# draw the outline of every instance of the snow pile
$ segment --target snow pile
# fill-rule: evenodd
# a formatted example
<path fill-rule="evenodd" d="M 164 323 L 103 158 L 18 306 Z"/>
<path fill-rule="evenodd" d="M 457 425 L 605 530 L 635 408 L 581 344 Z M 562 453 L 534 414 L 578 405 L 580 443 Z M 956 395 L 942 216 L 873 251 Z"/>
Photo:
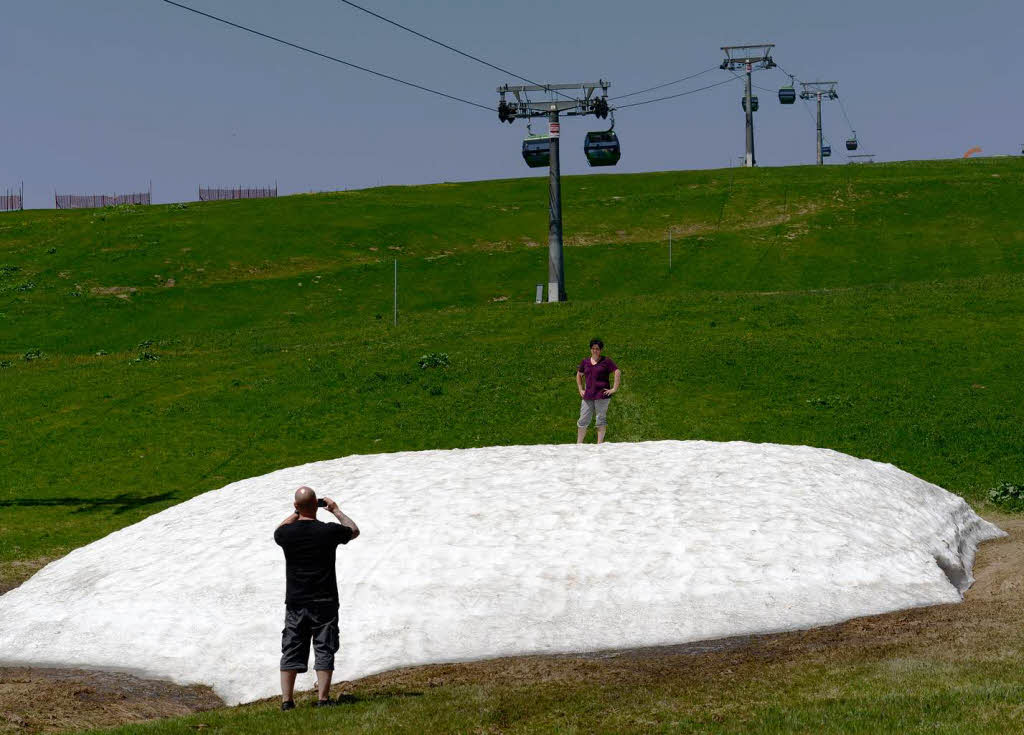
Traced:
<path fill-rule="evenodd" d="M 978 542 L 1002 535 L 958 497 L 894 467 L 823 449 L 765 444 L 664 441 L 581 446 L 527 446 L 355 456 L 282 470 L 203 494 L 85 547 L 51 564 L 0 600 L 0 662 L 127 669 L 179 682 L 208 684 L 230 704 L 277 694 L 280 635 L 284 611 L 284 560 L 271 532 L 289 514 L 293 490 L 303 483 L 336 500 L 361 528 L 362 536 L 338 551 L 342 649 L 337 656 L 336 682 L 406 665 L 541 652 L 560 652 L 654 645 L 815 626 L 901 608 L 959 601 L 972 580 L 971 567 Z M 312 672 L 299 677 L 301 686 L 312 687 Z"/>

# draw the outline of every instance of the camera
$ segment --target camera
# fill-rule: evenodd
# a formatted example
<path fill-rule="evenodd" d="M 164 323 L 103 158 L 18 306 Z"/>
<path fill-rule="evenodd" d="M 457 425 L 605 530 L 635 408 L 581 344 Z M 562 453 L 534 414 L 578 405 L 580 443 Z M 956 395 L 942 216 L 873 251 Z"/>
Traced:
<path fill-rule="evenodd" d="M 323 508 L 327 506 L 325 499 L 322 498 L 317 500 L 317 506 Z"/>

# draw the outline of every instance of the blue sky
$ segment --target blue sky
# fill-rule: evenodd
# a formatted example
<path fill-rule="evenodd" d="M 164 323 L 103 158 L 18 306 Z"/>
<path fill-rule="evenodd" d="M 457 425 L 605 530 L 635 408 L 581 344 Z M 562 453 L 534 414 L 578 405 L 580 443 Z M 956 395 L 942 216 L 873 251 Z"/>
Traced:
<path fill-rule="evenodd" d="M 496 114 L 409 89 L 195 16 L 156 0 L 35 0 L 7 6 L 0 32 L 0 75 L 4 93 L 0 190 L 24 180 L 27 207 L 51 207 L 53 193 L 109 193 L 143 190 L 152 179 L 155 201 L 195 200 L 198 185 L 268 185 L 278 182 L 281 193 L 547 174 L 545 169 L 527 170 L 518 152 L 525 124 L 499 124 Z M 523 0 L 517 3 L 367 0 L 363 5 L 523 76 L 546 83 L 611 79 L 611 97 L 701 71 L 721 61 L 720 45 L 771 40 L 778 63 L 803 79 L 835 79 L 863 148 L 883 160 L 953 157 L 978 144 L 988 154 L 1019 153 L 1024 137 L 1024 98 L 1013 52 L 1024 22 L 1024 2 L 754 2 L 710 3 Z M 183 0 L 186 4 L 371 68 L 492 106 L 497 85 L 517 80 L 443 50 L 334 0 Z M 616 118 L 624 154 L 616 172 L 725 167 L 743 155 L 742 84 L 737 82 L 686 97 L 624 110 Z M 762 105 L 756 117 L 758 163 L 766 166 L 811 163 L 814 155 L 814 121 L 801 104 L 781 107 L 772 92 L 758 91 Z M 582 153 L 583 134 L 604 124 L 587 117 L 563 121 L 563 174 L 590 172 Z M 842 142 L 849 132 L 837 103 L 824 107 L 825 129 L 836 152 L 831 163 L 844 163 Z M 725 78 L 719 70 L 650 96 L 701 86 Z M 786 80 L 778 70 L 755 73 L 755 84 L 775 89 Z"/>

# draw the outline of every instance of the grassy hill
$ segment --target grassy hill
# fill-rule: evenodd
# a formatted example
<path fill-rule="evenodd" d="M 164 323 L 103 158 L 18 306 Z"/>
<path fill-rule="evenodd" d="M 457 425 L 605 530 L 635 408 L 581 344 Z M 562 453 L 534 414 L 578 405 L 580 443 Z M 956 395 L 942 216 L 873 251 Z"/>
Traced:
<path fill-rule="evenodd" d="M 263 200 L 73 211 L 27 211 L 0 215 L 0 583 L 15 584 L 50 559 L 194 495 L 274 469 L 349 454 L 417 449 L 573 441 L 578 404 L 572 376 L 591 336 L 600 335 L 625 375 L 610 414 L 609 441 L 698 438 L 816 445 L 894 464 L 983 505 L 986 491 L 1003 479 L 1024 484 L 1024 387 L 1018 377 L 1024 320 L 1024 160 L 982 160 L 573 177 L 563 180 L 568 304 L 534 305 L 534 284 L 546 281 L 547 180 L 533 179 L 379 189 Z M 393 260 L 399 260 L 399 324 L 391 324 Z M 448 367 L 420 368 L 419 359 L 432 352 L 447 355 Z M 673 228 L 673 268 L 668 271 L 667 229 Z"/>

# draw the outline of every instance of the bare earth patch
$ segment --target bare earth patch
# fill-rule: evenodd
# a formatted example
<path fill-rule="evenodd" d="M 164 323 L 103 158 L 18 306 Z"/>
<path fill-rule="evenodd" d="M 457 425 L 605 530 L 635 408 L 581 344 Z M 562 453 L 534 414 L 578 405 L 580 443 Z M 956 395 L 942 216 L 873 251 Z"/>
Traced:
<path fill-rule="evenodd" d="M 20 585 L 47 564 L 57 557 L 44 557 L 26 560 L 16 560 L 0 562 L 0 595 Z"/>
<path fill-rule="evenodd" d="M 528 683 L 588 681 L 617 685 L 670 680 L 682 686 L 717 683 L 726 688 L 739 679 L 762 675 L 767 664 L 827 663 L 833 667 L 888 660 L 895 665 L 914 659 L 955 662 L 996 657 L 1024 628 L 1024 517 L 989 517 L 1010 536 L 985 543 L 979 551 L 974 570 L 976 581 L 961 604 L 931 606 L 852 620 L 838 625 L 778 634 L 745 636 L 671 646 L 551 656 L 529 656 L 456 664 L 442 664 L 402 669 L 336 685 L 333 693 L 367 695 L 461 684 L 512 685 Z M 222 706 L 218 698 L 205 687 L 182 687 L 116 673 L 48 669 L 0 668 L 0 732 L 42 732 L 56 729 L 108 725 L 178 715 Z"/>
<path fill-rule="evenodd" d="M 112 295 L 118 298 L 125 299 L 130 299 L 130 296 L 138 291 L 137 287 L 115 286 L 109 287 L 94 287 L 89 290 L 94 295 Z"/>
<path fill-rule="evenodd" d="M 164 717 L 179 716 L 223 706 L 222 701 L 206 686 L 181 687 L 167 682 L 142 679 L 125 673 L 78 670 L 22 668 L 2 668 L 0 672 L 0 732 L 32 733 L 71 729 L 99 728 Z"/>

